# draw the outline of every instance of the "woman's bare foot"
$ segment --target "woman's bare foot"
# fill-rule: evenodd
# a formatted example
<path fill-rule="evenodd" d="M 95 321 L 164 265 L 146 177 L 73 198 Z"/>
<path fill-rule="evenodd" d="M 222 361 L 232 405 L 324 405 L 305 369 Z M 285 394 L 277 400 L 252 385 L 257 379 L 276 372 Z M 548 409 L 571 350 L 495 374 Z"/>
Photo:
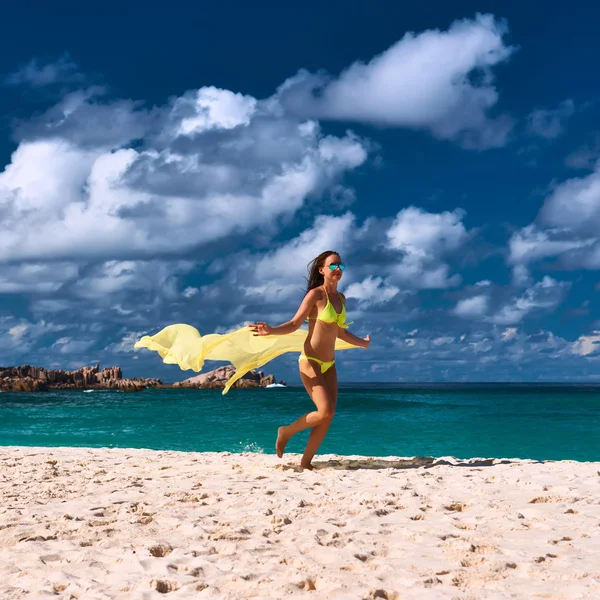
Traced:
<path fill-rule="evenodd" d="M 316 470 L 316 467 L 311 464 L 305 465 L 301 464 L 300 466 L 303 470 L 304 469 L 312 471 Z"/>
<path fill-rule="evenodd" d="M 278 457 L 280 458 L 283 456 L 287 442 L 289 441 L 290 436 L 285 433 L 286 428 L 287 427 L 283 426 L 278 428 L 278 434 L 276 442 L 276 452 Z"/>

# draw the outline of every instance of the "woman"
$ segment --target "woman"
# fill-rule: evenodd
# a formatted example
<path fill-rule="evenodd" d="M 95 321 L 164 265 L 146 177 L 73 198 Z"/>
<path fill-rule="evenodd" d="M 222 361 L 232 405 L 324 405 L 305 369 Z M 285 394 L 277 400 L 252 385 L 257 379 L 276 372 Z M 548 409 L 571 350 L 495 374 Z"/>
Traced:
<path fill-rule="evenodd" d="M 336 290 L 344 267 L 338 252 L 326 251 L 309 264 L 309 277 L 306 295 L 293 319 L 285 324 L 275 327 L 259 322 L 225 334 L 210 334 L 202 336 L 196 328 L 188 324 L 175 324 L 167 326 L 153 336 L 144 336 L 135 344 L 134 348 L 145 348 L 158 352 L 164 363 L 177 365 L 183 370 L 202 371 L 205 360 L 228 361 L 235 367 L 236 372 L 227 382 L 222 393 L 226 393 L 245 374 L 288 352 L 300 352 L 299 365 L 302 380 L 317 409 L 300 418 L 293 424 L 279 428 L 276 445 L 277 455 L 281 457 L 291 436 L 304 429 L 313 427 L 300 465 L 312 469 L 311 462 L 328 429 L 335 410 L 337 395 L 337 377 L 334 361 L 334 351 L 369 346 L 371 337 L 359 338 L 347 331 L 345 305 L 345 297 Z M 298 328 L 308 316 L 309 322 L 308 330 Z"/>
<path fill-rule="evenodd" d="M 257 322 L 250 326 L 255 336 L 283 335 L 294 333 L 308 317 L 309 328 L 299 360 L 299 370 L 302 381 L 317 410 L 306 414 L 290 425 L 279 427 L 276 445 L 277 456 L 282 457 L 287 443 L 293 435 L 307 428 L 312 428 L 301 462 L 302 468 L 313 469 L 312 460 L 328 430 L 336 409 L 338 386 L 334 355 L 337 337 L 350 345 L 366 348 L 370 345 L 370 335 L 363 339 L 349 332 L 346 322 L 345 297 L 336 289 L 342 277 L 344 267 L 339 254 L 333 251 L 327 251 L 322 253 L 309 264 L 309 276 L 306 294 L 295 316 L 286 323 L 273 328 L 264 322 Z"/>

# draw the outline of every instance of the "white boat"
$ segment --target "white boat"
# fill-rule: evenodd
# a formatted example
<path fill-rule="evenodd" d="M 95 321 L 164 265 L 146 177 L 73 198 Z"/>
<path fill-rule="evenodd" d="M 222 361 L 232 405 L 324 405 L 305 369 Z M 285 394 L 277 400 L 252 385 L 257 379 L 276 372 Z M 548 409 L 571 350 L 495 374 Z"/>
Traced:
<path fill-rule="evenodd" d="M 286 385 L 278 383 L 272 383 L 274 384 L 269 384 L 264 387 L 268 388 L 276 388 L 287 387 Z"/>
<path fill-rule="evenodd" d="M 82 391 L 85 393 L 89 393 L 95 391 L 92 389 L 87 389 Z"/>

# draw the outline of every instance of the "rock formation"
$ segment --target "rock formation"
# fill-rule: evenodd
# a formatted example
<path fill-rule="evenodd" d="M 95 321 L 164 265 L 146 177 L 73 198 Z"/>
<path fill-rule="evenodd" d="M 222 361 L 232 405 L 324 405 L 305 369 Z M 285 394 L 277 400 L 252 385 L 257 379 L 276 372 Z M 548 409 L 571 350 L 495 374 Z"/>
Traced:
<path fill-rule="evenodd" d="M 86 366 L 74 371 L 56 370 L 47 370 L 43 368 L 26 365 L 14 367 L 0 367 L 0 390 L 7 391 L 42 391 L 52 389 L 81 389 L 102 388 L 117 389 L 125 391 L 140 391 L 148 387 L 159 387 L 163 386 L 162 380 L 141 378 L 127 379 L 123 378 L 121 368 L 117 367 L 106 368 L 100 371 L 98 363 L 94 366 Z"/>
<path fill-rule="evenodd" d="M 128 391 L 140 391 L 146 388 L 223 388 L 228 380 L 235 372 L 235 368 L 230 365 L 220 367 L 212 371 L 198 375 L 172 385 L 164 384 L 161 380 L 152 378 L 123 378 L 121 368 L 117 366 L 100 370 L 98 364 L 91 366 L 86 366 L 74 371 L 56 370 L 46 370 L 45 368 L 26 365 L 11 367 L 0 367 L 0 391 L 14 391 L 18 392 L 43 391 L 54 389 L 81 389 L 104 388 Z M 263 387 L 276 382 L 274 375 L 266 375 L 261 371 L 253 370 L 244 375 L 233 387 L 244 388 L 252 388 Z"/>
<path fill-rule="evenodd" d="M 215 370 L 192 377 L 178 383 L 174 383 L 172 387 L 177 388 L 223 388 L 232 375 L 235 373 L 235 368 L 231 365 L 219 367 Z M 266 375 L 261 371 L 253 370 L 247 373 L 234 384 L 233 387 L 244 388 L 250 388 L 263 387 L 276 382 L 274 374 Z"/>

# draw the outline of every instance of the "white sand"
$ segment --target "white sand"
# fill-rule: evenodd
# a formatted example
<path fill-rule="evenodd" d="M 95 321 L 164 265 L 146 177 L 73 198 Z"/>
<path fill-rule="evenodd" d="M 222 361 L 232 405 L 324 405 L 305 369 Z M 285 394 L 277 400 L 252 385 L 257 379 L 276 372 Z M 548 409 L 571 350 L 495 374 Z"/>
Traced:
<path fill-rule="evenodd" d="M 438 459 L 427 467 L 419 460 L 318 457 L 319 472 L 298 472 L 286 466 L 299 461 L 299 456 L 209 454 L 113 449 L 0 447 L 0 598 L 106 599 L 111 598 L 283 598 L 294 596 L 310 598 L 467 599 L 507 598 L 600 599 L 600 463 Z"/>

